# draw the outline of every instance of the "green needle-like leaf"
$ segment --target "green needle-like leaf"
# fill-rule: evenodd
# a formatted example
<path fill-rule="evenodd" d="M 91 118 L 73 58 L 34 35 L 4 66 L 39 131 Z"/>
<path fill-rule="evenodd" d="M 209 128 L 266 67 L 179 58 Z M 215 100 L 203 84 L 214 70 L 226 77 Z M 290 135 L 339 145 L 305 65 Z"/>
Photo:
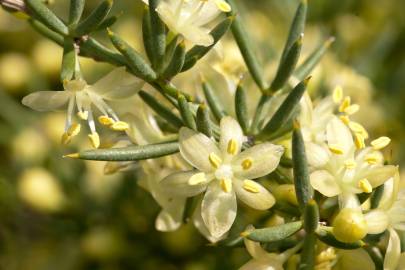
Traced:
<path fill-rule="evenodd" d="M 225 116 L 226 116 L 226 113 L 223 108 L 214 90 L 210 84 L 203 78 L 202 80 L 203 80 L 202 86 L 204 94 L 205 97 L 209 107 L 215 118 L 218 122 Z"/>
<path fill-rule="evenodd" d="M 64 40 L 62 64 L 60 78 L 63 83 L 66 80 L 71 80 L 73 76 L 75 71 L 76 59 L 76 55 L 75 51 L 74 42 L 72 38 L 70 38 L 66 37 Z"/>
<path fill-rule="evenodd" d="M 137 76 L 149 82 L 156 80 L 157 77 L 156 74 L 150 66 L 143 58 L 140 54 L 127 43 L 122 39 L 111 31 L 108 31 L 109 36 L 115 48 L 121 52 L 125 57 L 127 59 L 128 65 L 133 73 Z"/>
<path fill-rule="evenodd" d="M 120 66 L 129 66 L 129 65 L 124 57 L 120 54 L 114 51 L 113 51 L 101 44 L 93 38 L 89 38 L 81 42 L 80 47 L 80 51 L 81 55 L 85 56 L 90 57 L 97 61 L 101 61 L 109 63 L 113 65 Z M 132 70 L 129 71 L 132 72 Z"/>
<path fill-rule="evenodd" d="M 71 0 L 70 3 L 69 21 L 69 25 L 74 25 L 78 23 L 82 15 L 84 8 L 85 4 L 85 0 Z"/>
<path fill-rule="evenodd" d="M 312 233 L 318 228 L 319 222 L 319 211 L 318 206 L 315 200 L 311 199 L 312 200 L 309 200 L 304 210 L 304 228 L 307 233 Z"/>
<path fill-rule="evenodd" d="M 182 72 L 186 71 L 195 65 L 196 62 L 207 54 L 216 44 L 228 30 L 234 19 L 234 17 L 228 17 L 217 25 L 210 33 L 212 36 L 214 40 L 213 44 L 209 46 L 195 46 L 193 47 L 187 52 L 185 61 L 184 65 L 182 69 Z"/>
<path fill-rule="evenodd" d="M 149 13 L 150 27 L 152 35 L 151 34 L 152 56 L 152 65 L 158 73 L 162 68 L 164 62 L 164 58 L 166 46 L 166 41 L 165 26 L 161 20 L 156 10 L 158 5 L 159 0 L 149 0 Z"/>
<path fill-rule="evenodd" d="M 292 140 L 292 149 L 293 169 L 295 190 L 298 202 L 301 209 L 304 210 L 306 206 L 311 199 L 313 195 L 313 190 L 310 184 L 308 167 L 304 142 L 299 125 L 298 123 L 294 128 Z"/>
<path fill-rule="evenodd" d="M 109 13 L 111 9 L 113 4 L 113 0 L 105 0 L 86 18 L 81 22 L 78 24 L 75 30 L 75 34 L 78 36 L 82 36 L 82 35 L 90 33 L 91 31 L 95 29 L 102 23 Z"/>
<path fill-rule="evenodd" d="M 121 148 L 100 149 L 90 150 L 68 155 L 66 157 L 82 159 L 88 160 L 109 161 L 132 161 L 149 159 L 156 158 L 176 153 L 179 151 L 179 147 L 178 142 L 170 142 L 168 143 L 154 144 L 137 146 L 133 146 Z"/>
<path fill-rule="evenodd" d="M 46 6 L 41 0 L 24 0 L 27 5 L 27 6 L 34 16 L 36 18 L 41 22 L 52 30 L 62 35 L 68 35 L 69 33 L 68 27 L 49 9 Z"/>
<path fill-rule="evenodd" d="M 153 47 L 152 42 L 153 44 L 152 38 L 153 34 L 151 29 L 150 16 L 149 7 L 145 5 L 142 20 L 142 27 L 143 43 L 145 51 L 149 60 L 149 61 L 153 63 L 153 59 L 154 55 L 153 51 Z"/>
<path fill-rule="evenodd" d="M 155 112 L 169 123 L 174 126 L 174 127 L 179 128 L 183 126 L 183 124 L 182 120 L 167 107 L 163 105 L 160 101 L 156 100 L 153 96 L 146 92 L 141 90 L 139 93 L 139 95 L 146 104 L 155 111 Z"/>
<path fill-rule="evenodd" d="M 205 104 L 202 104 L 198 107 L 196 119 L 197 126 L 197 130 L 202 133 L 209 137 L 213 137 L 213 133 L 210 121 L 209 115 L 209 111 Z"/>
<path fill-rule="evenodd" d="M 255 229 L 255 230 L 242 233 L 243 236 L 253 241 L 260 242 L 270 242 L 282 240 L 294 234 L 302 228 L 302 221 L 295 221 L 297 222 L 292 222 L 276 226 L 265 228 L 259 229 Z"/>
<path fill-rule="evenodd" d="M 237 119 L 241 127 L 245 134 L 247 134 L 249 127 L 249 119 L 248 115 L 247 106 L 246 94 L 245 90 L 241 84 L 238 84 L 235 95 L 235 110 Z"/>
<path fill-rule="evenodd" d="M 58 45 L 63 46 L 64 42 L 64 40 L 63 36 L 49 29 L 49 28 L 39 21 L 31 18 L 28 21 L 33 28 L 42 35 L 47 38 L 53 41 L 58 44 Z"/>
<path fill-rule="evenodd" d="M 162 77 L 165 78 L 170 79 L 179 73 L 180 73 L 182 68 L 184 64 L 186 51 L 184 40 L 177 45 L 177 46 L 174 52 L 172 59 L 168 65 L 163 73 Z"/>
<path fill-rule="evenodd" d="M 196 125 L 194 117 L 187 100 L 186 99 L 183 95 L 179 95 L 178 98 L 178 107 L 184 123 L 189 128 L 196 130 Z"/>
<path fill-rule="evenodd" d="M 293 114 L 301 99 L 305 91 L 310 78 L 310 77 L 301 82 L 292 90 L 284 101 L 277 110 L 273 116 L 256 138 L 265 139 L 269 137 L 269 135 L 273 134 L 277 131 L 284 125 L 286 124 Z"/>
<path fill-rule="evenodd" d="M 345 243 L 338 241 L 335 237 L 332 232 L 332 227 L 320 226 L 316 231 L 317 238 L 321 241 L 328 245 L 341 249 L 345 249 L 349 250 L 352 249 L 356 249 L 364 246 L 365 244 L 364 242 L 360 240 L 355 242 L 349 243 Z"/>
<path fill-rule="evenodd" d="M 308 234 L 307 234 L 304 239 L 304 243 L 302 248 L 302 252 L 300 257 L 301 259 L 298 268 L 300 270 L 313 270 L 314 268 L 315 262 L 316 242 L 316 236 L 313 232 Z"/>

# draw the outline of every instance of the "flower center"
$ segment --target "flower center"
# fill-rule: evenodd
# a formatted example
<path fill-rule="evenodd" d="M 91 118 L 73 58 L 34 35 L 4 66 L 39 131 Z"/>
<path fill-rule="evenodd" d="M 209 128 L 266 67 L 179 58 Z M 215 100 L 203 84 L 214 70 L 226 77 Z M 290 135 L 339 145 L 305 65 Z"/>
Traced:
<path fill-rule="evenodd" d="M 232 167 L 229 165 L 221 165 L 215 172 L 215 178 L 219 180 L 224 179 L 231 179 L 233 178 L 233 174 Z"/>

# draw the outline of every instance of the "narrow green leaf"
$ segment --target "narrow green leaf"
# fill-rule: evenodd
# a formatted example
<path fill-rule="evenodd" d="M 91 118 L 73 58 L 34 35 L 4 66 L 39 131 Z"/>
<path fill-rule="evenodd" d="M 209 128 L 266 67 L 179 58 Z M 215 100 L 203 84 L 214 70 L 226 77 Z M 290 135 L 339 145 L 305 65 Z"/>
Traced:
<path fill-rule="evenodd" d="M 177 36 L 174 36 L 168 44 L 167 44 L 165 52 L 164 65 L 166 66 L 171 62 L 179 40 L 182 40 L 179 35 L 175 35 Z"/>
<path fill-rule="evenodd" d="M 277 110 L 273 116 L 260 133 L 257 137 L 260 139 L 266 139 L 272 134 L 279 130 L 282 126 L 286 124 L 291 117 L 294 112 L 295 108 L 298 106 L 301 99 L 307 87 L 310 77 L 301 82 L 292 90 L 284 101 Z"/>
<path fill-rule="evenodd" d="M 210 33 L 212 36 L 214 40 L 213 44 L 209 46 L 195 46 L 193 47 L 187 52 L 185 61 L 184 65 L 182 69 L 182 72 L 186 71 L 194 66 L 197 61 L 203 57 L 211 50 L 227 31 L 232 23 L 234 19 L 234 17 L 228 17 L 218 24 Z"/>
<path fill-rule="evenodd" d="M 320 216 L 319 218 L 319 211 L 318 206 L 315 200 L 311 199 L 312 200 L 309 200 L 304 210 L 304 228 L 307 233 L 312 233 L 318 228 Z"/>
<path fill-rule="evenodd" d="M 246 93 L 244 87 L 240 84 L 238 84 L 235 95 L 235 110 L 237 119 L 241 127 L 245 134 L 247 134 L 249 127 L 249 119 L 248 115 L 247 104 Z"/>
<path fill-rule="evenodd" d="M 317 48 L 305 59 L 303 63 L 296 68 L 293 74 L 294 77 L 298 80 L 302 80 L 306 77 L 310 75 L 311 71 L 315 68 L 322 58 L 330 46 L 334 41 L 336 39 L 333 37 L 331 37 L 327 40 Z"/>
<path fill-rule="evenodd" d="M 161 20 L 156 10 L 158 5 L 159 0 L 149 0 L 149 15 L 150 21 L 151 33 L 153 33 L 151 37 L 151 42 L 153 50 L 152 59 L 152 65 L 158 73 L 162 69 L 164 58 L 166 46 L 166 42 L 165 25 Z"/>
<path fill-rule="evenodd" d="M 183 126 L 182 120 L 168 108 L 161 103 L 160 101 L 156 100 L 153 96 L 146 92 L 142 90 L 139 93 L 139 95 L 146 104 L 151 108 L 160 116 L 172 125 L 177 128 L 179 128 Z"/>
<path fill-rule="evenodd" d="M 172 59 L 165 69 L 162 76 L 163 78 L 170 79 L 179 73 L 180 73 L 182 68 L 184 64 L 186 51 L 184 41 L 183 41 L 179 43 L 174 52 Z"/>
<path fill-rule="evenodd" d="M 347 250 L 360 248 L 364 246 L 365 244 L 364 242 L 360 240 L 355 242 L 349 243 L 345 243 L 338 241 L 335 237 L 332 232 L 332 228 L 331 227 L 323 226 L 319 226 L 319 227 L 316 231 L 317 238 L 321 241 L 328 245 L 341 249 L 347 249 Z"/>
<path fill-rule="evenodd" d="M 121 148 L 99 149 L 89 150 L 73 154 L 66 155 L 66 157 L 83 159 L 86 160 L 113 161 L 132 161 L 149 159 L 156 158 L 176 153 L 179 151 L 179 147 L 178 142 L 169 142 L 171 143 L 154 144 L 137 146 L 133 146 Z"/>
<path fill-rule="evenodd" d="M 379 205 L 381 199 L 384 193 L 384 184 L 383 184 L 374 189 L 374 190 L 371 196 L 370 201 L 370 208 L 373 209 L 377 208 Z"/>
<path fill-rule="evenodd" d="M 283 59 L 287 56 L 288 52 L 293 45 L 294 42 L 298 39 L 302 32 L 303 34 L 304 32 L 305 24 L 307 12 L 307 0 L 301 0 L 299 5 L 297 9 L 292 23 L 290 27 L 289 34 L 285 45 L 283 51 L 281 59 Z"/>
<path fill-rule="evenodd" d="M 71 0 L 70 3 L 69 21 L 69 25 L 74 25 L 78 23 L 82 15 L 84 8 L 85 4 L 85 0 Z"/>
<path fill-rule="evenodd" d="M 286 83 L 290 77 L 294 70 L 301 52 L 303 34 L 298 37 L 298 38 L 293 44 L 291 48 L 288 51 L 285 57 L 281 59 L 274 79 L 269 89 L 265 91 L 268 93 L 273 93 L 277 91 L 283 87 Z"/>
<path fill-rule="evenodd" d="M 143 43 L 145 51 L 149 60 L 149 61 L 153 63 L 153 57 L 154 57 L 152 41 L 152 33 L 150 20 L 150 16 L 149 7 L 145 5 L 143 14 L 142 23 L 142 27 Z"/>
<path fill-rule="evenodd" d="M 300 270 L 313 270 L 314 268 L 315 262 L 316 242 L 316 236 L 314 233 L 310 233 L 305 236 L 301 254 L 300 258 L 301 258 L 298 268 Z"/>
<path fill-rule="evenodd" d="M 246 64 L 250 74 L 255 82 L 261 90 L 267 89 L 267 84 L 263 78 L 263 74 L 260 63 L 259 63 L 255 54 L 252 47 L 251 40 L 252 40 L 249 36 L 243 24 L 240 16 L 237 16 L 231 26 L 232 33 L 236 41 L 240 51 Z M 234 0 L 226 0 L 231 5 L 233 15 L 238 14 L 237 6 Z"/>
<path fill-rule="evenodd" d="M 75 30 L 75 34 L 78 36 L 81 36 L 89 33 L 98 27 L 106 18 L 109 13 L 111 9 L 113 4 L 113 0 L 103 0 L 105 1 L 101 2 L 99 6 L 87 17 L 81 22 L 78 24 Z"/>
<path fill-rule="evenodd" d="M 212 127 L 211 126 L 209 116 L 209 112 L 205 104 L 202 104 L 198 107 L 196 119 L 197 126 L 197 130 L 202 133 L 209 137 L 212 137 L 213 135 Z"/>
<path fill-rule="evenodd" d="M 71 80 L 73 76 L 75 71 L 76 59 L 76 55 L 75 51 L 74 42 L 72 38 L 65 37 L 64 41 L 63 50 L 63 54 L 61 71 L 60 78 L 62 82 L 66 80 Z"/>
<path fill-rule="evenodd" d="M 214 90 L 210 84 L 203 78 L 202 81 L 202 86 L 204 94 L 205 97 L 209 107 L 215 118 L 218 122 L 225 116 L 226 116 L 226 113 L 223 108 Z"/>
<path fill-rule="evenodd" d="M 243 236 L 253 241 L 260 242 L 270 242 L 282 240 L 294 234 L 302 228 L 302 222 L 300 221 L 295 221 L 297 222 L 292 222 L 276 226 L 265 228 L 260 229 L 256 229 L 250 232 L 246 232 L 242 233 Z"/>
<path fill-rule="evenodd" d="M 375 267 L 375 270 L 383 270 L 384 268 L 383 257 L 378 247 L 367 246 L 363 247 L 366 252 L 367 252 L 374 263 Z"/>
<path fill-rule="evenodd" d="M 262 116 L 264 112 L 264 108 L 265 104 L 273 97 L 270 95 L 265 95 L 263 94 L 260 99 L 256 108 L 252 123 L 250 129 L 250 134 L 256 134 L 262 126 Z"/>
<path fill-rule="evenodd" d="M 193 101 L 193 97 L 190 95 L 186 93 L 182 92 L 175 87 L 172 83 L 168 82 L 158 81 L 160 82 L 152 83 L 151 83 L 153 86 L 163 94 L 170 96 L 171 98 L 178 99 L 176 98 L 180 95 L 184 95 L 187 100 L 189 101 Z"/>
<path fill-rule="evenodd" d="M 67 26 L 49 9 L 46 6 L 41 0 L 24 0 L 27 5 L 27 6 L 34 16 L 41 22 L 52 30 L 60 34 L 65 36 L 69 34 L 69 31 Z"/>
<path fill-rule="evenodd" d="M 179 95 L 178 98 L 178 107 L 183 120 L 183 121 L 187 127 L 191 129 L 196 130 L 196 125 L 194 117 L 189 105 L 186 99 L 183 95 Z"/>
<path fill-rule="evenodd" d="M 107 28 L 112 26 L 118 19 L 119 16 L 114 16 L 116 15 L 112 16 L 111 16 L 107 18 L 100 24 L 99 25 L 94 31 L 101 31 L 107 29 Z"/>
<path fill-rule="evenodd" d="M 80 45 L 80 55 L 93 58 L 96 61 L 100 61 L 109 63 L 118 66 L 129 66 L 127 63 L 126 59 L 120 54 L 113 51 L 99 43 L 98 41 L 92 38 L 88 38 L 88 39 L 82 41 Z"/>
<path fill-rule="evenodd" d="M 28 21 L 33 28 L 42 35 L 47 38 L 53 41 L 58 44 L 58 45 L 63 46 L 64 42 L 64 40 L 63 36 L 49 29 L 49 28 L 39 21 L 31 18 Z"/>
<path fill-rule="evenodd" d="M 300 128 L 297 123 L 294 129 L 293 133 L 292 142 L 292 150 L 293 166 L 294 182 L 296 194 L 299 205 L 303 210 L 313 195 L 313 191 L 309 181 L 309 175 L 306 155 L 304 141 L 301 132 Z"/>
<path fill-rule="evenodd" d="M 111 31 L 108 31 L 109 36 L 115 48 L 119 50 L 125 57 L 132 72 L 137 76 L 149 82 L 156 80 L 157 76 L 156 74 L 150 66 L 136 50 L 134 49 L 122 39 Z"/>

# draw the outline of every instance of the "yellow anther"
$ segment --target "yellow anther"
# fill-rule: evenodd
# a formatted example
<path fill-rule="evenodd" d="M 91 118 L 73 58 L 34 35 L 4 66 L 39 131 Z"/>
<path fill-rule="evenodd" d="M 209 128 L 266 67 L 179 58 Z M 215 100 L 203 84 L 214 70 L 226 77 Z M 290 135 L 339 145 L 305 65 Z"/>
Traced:
<path fill-rule="evenodd" d="M 220 185 L 224 192 L 230 193 L 232 190 L 232 180 L 228 178 L 224 178 L 226 179 L 221 179 L 220 181 Z"/>
<path fill-rule="evenodd" d="M 241 164 L 241 165 L 244 170 L 247 170 L 251 168 L 253 161 L 253 159 L 252 158 L 248 158 L 244 160 L 243 160 Z"/>
<path fill-rule="evenodd" d="M 227 150 L 228 154 L 235 155 L 237 153 L 238 149 L 238 145 L 236 140 L 234 139 L 230 139 L 228 142 Z"/>
<path fill-rule="evenodd" d="M 344 124 L 348 125 L 350 123 L 350 119 L 349 116 L 345 115 L 341 115 L 342 116 L 339 116 L 340 119 Z"/>
<path fill-rule="evenodd" d="M 367 193 L 371 193 L 372 191 L 372 187 L 370 183 L 367 179 L 363 178 L 365 179 L 361 179 L 358 183 L 358 187 L 364 192 Z"/>
<path fill-rule="evenodd" d="M 356 163 L 353 159 L 348 159 L 350 160 L 346 160 L 344 163 L 344 164 L 346 168 L 346 169 L 350 169 L 350 170 L 355 168 L 356 167 Z"/>
<path fill-rule="evenodd" d="M 328 262 L 333 260 L 336 259 L 336 255 L 335 250 L 331 247 L 328 248 L 320 253 L 316 256 L 316 262 L 319 263 Z"/>
<path fill-rule="evenodd" d="M 105 115 L 102 115 L 98 117 L 98 119 L 99 123 L 105 126 L 110 126 L 114 124 L 114 120 L 111 118 Z"/>
<path fill-rule="evenodd" d="M 230 12 L 231 10 L 231 6 L 229 4 L 222 0 L 216 0 L 215 2 L 217 6 L 218 9 L 223 12 Z"/>
<path fill-rule="evenodd" d="M 365 139 L 363 135 L 359 134 L 354 134 L 354 141 L 357 149 L 361 149 L 365 148 Z"/>
<path fill-rule="evenodd" d="M 198 185 L 206 182 L 207 180 L 204 173 L 200 172 L 195 174 L 188 180 L 188 184 L 193 186 L 194 185 Z"/>
<path fill-rule="evenodd" d="M 355 113 L 359 111 L 360 107 L 358 104 L 354 104 L 352 105 L 351 105 L 345 108 L 344 112 L 348 114 L 349 115 L 355 114 Z"/>
<path fill-rule="evenodd" d="M 221 165 L 222 161 L 220 157 L 214 153 L 212 153 L 214 152 L 210 153 L 208 159 L 209 157 L 209 161 L 213 167 L 217 169 Z"/>
<path fill-rule="evenodd" d="M 88 111 L 78 111 L 77 114 L 78 117 L 83 120 L 86 121 L 88 120 Z"/>
<path fill-rule="evenodd" d="M 369 154 L 365 156 L 365 160 L 368 164 L 372 165 L 377 164 L 380 159 L 379 155 L 376 153 L 373 153 Z"/>
<path fill-rule="evenodd" d="M 342 101 L 343 95 L 343 90 L 341 86 L 337 86 L 337 88 L 336 86 L 333 92 L 333 101 L 337 104 L 338 104 Z"/>
<path fill-rule="evenodd" d="M 69 144 L 71 140 L 71 136 L 66 132 L 62 134 L 61 140 L 61 144 L 65 145 Z"/>
<path fill-rule="evenodd" d="M 342 146 L 338 144 L 329 144 L 329 149 L 332 153 L 340 155 L 344 153 L 344 150 Z"/>
<path fill-rule="evenodd" d="M 79 134 L 81 129 L 81 125 L 76 123 L 73 123 L 69 128 L 67 131 L 67 134 L 71 137 L 73 137 Z"/>
<path fill-rule="evenodd" d="M 258 185 L 255 181 L 249 180 L 244 180 L 243 183 L 243 188 L 247 191 L 253 193 L 258 193 L 260 192 L 260 188 L 259 183 Z"/>
<path fill-rule="evenodd" d="M 123 121 L 116 121 L 118 122 L 114 122 L 110 127 L 112 130 L 117 131 L 124 131 L 129 129 L 129 124 Z"/>
<path fill-rule="evenodd" d="M 357 133 L 361 135 L 366 139 L 370 136 L 369 135 L 366 129 L 360 124 L 356 122 L 352 121 L 350 121 L 348 125 L 351 130 L 355 133 Z"/>
<path fill-rule="evenodd" d="M 96 132 L 92 132 L 94 133 L 88 134 L 88 137 L 91 143 L 94 148 L 98 148 L 100 145 L 100 138 L 98 133 Z"/>
<path fill-rule="evenodd" d="M 348 108 L 351 104 L 351 100 L 350 96 L 346 96 L 341 104 L 339 108 L 339 112 L 345 112 L 346 108 Z"/>
<path fill-rule="evenodd" d="M 389 137 L 383 136 L 377 139 L 372 141 L 371 144 L 371 146 L 374 148 L 372 149 L 379 150 L 385 148 L 391 141 L 391 139 Z"/>

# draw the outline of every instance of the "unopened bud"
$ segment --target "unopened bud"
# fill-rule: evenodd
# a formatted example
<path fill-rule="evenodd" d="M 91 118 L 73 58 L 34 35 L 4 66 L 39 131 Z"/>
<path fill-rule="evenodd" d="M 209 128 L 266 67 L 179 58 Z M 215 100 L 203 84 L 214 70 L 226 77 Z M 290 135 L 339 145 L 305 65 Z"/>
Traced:
<path fill-rule="evenodd" d="M 342 242 L 349 243 L 354 242 L 360 240 L 366 236 L 367 232 L 367 224 L 363 215 L 359 209 L 344 208 L 340 212 L 335 218 L 333 224 L 333 234 L 335 235 L 336 239 Z"/>

